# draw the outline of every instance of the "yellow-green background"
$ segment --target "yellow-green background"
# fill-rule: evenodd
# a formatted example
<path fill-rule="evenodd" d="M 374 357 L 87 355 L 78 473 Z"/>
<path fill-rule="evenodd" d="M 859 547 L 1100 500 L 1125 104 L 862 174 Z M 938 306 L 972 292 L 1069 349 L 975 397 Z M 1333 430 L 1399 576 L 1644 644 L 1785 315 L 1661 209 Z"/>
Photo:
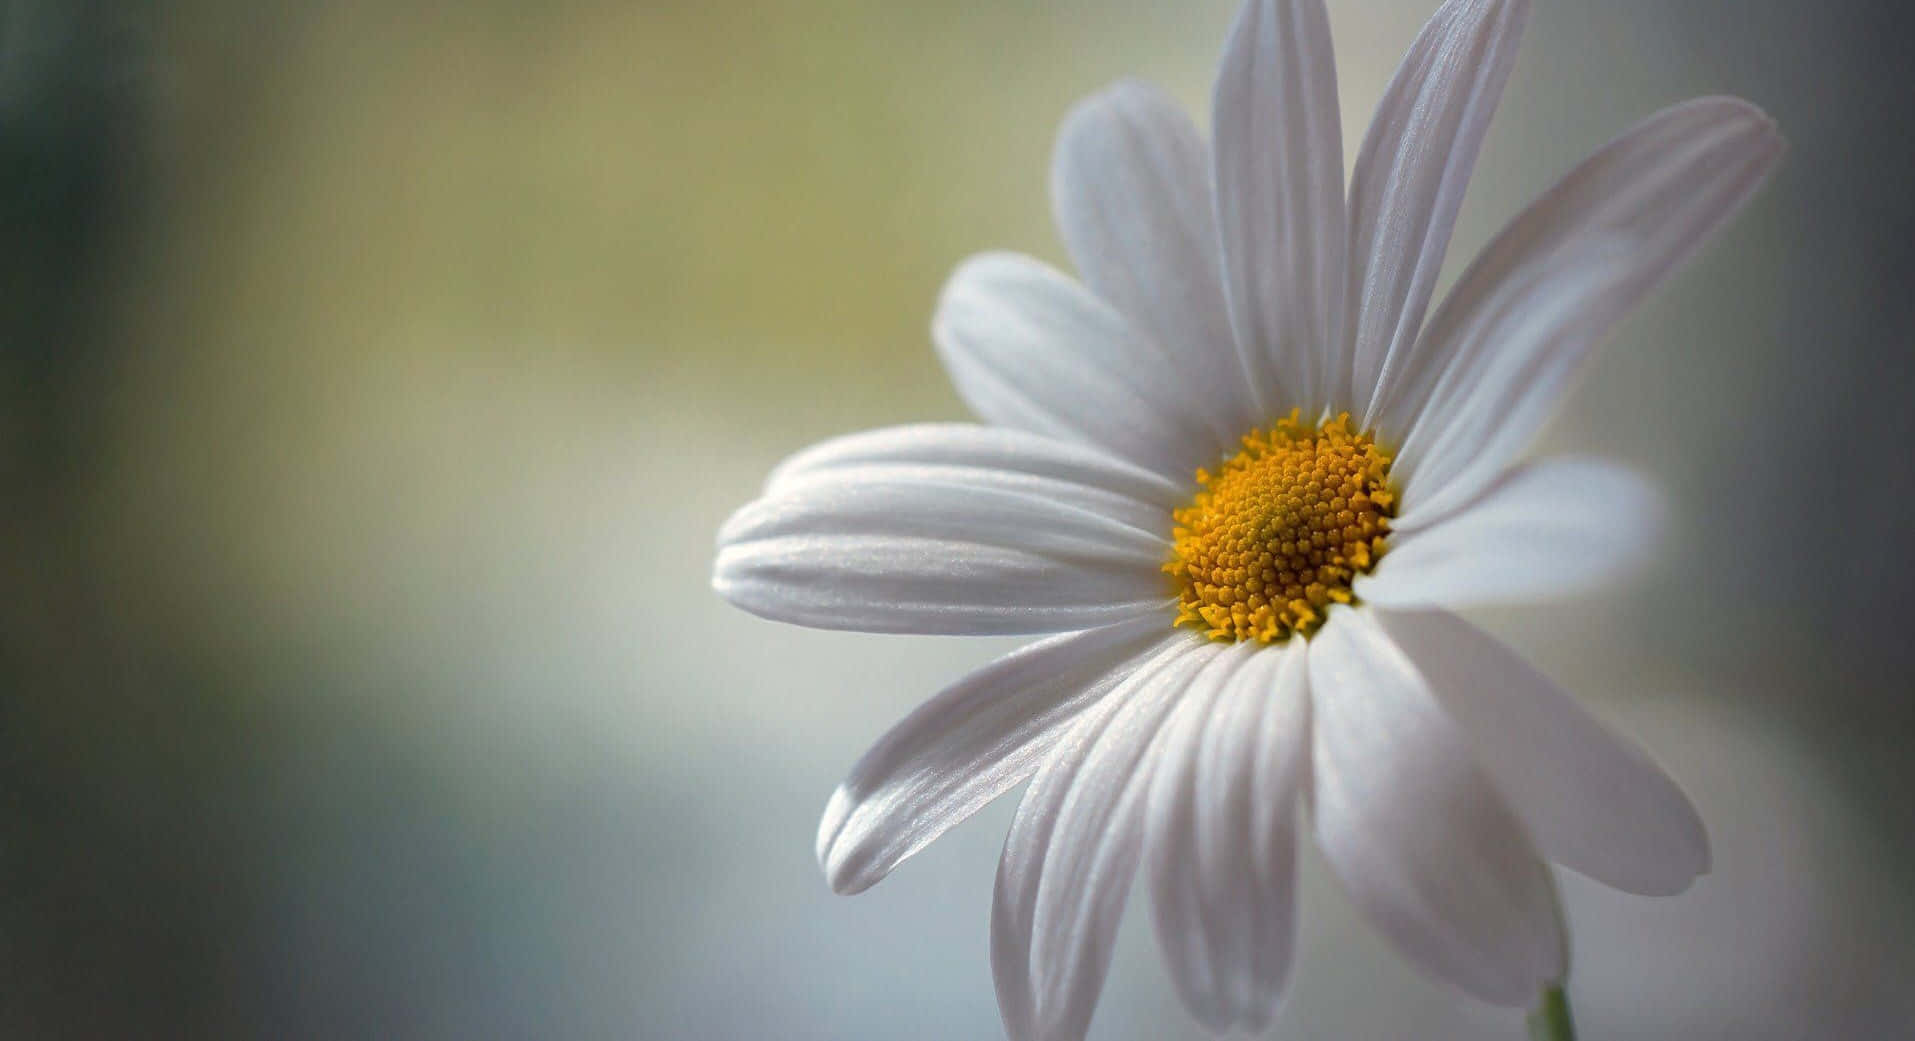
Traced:
<path fill-rule="evenodd" d="M 968 252 L 1008 246 L 1061 262 L 1044 195 L 1052 132 L 1072 100 L 1126 73 L 1159 80 L 1202 115 L 1232 3 L 1016 2 L 104 3 L 0 2 L 0 348 L 0 1035 L 10 1037 L 993 1038 L 985 919 L 1007 804 L 993 807 L 856 900 L 830 896 L 810 858 L 816 815 L 844 768 L 912 703 L 1009 644 L 833 635 L 766 624 L 720 604 L 706 586 L 714 529 L 779 457 L 827 434 L 963 413 L 931 354 L 926 324 L 942 277 Z M 1616 455 L 1662 481 L 1678 517 L 1656 572 L 1629 588 L 1573 605 L 1481 617 L 1653 751 L 1693 793 L 1715 837 L 1716 872 L 1683 898 L 1639 901 L 1567 878 L 1578 1012 L 1589 1038 L 1889 1037 L 1915 1028 L 1915 840 L 1910 839 L 1915 493 L 1911 472 L 1915 170 L 1904 8 L 1865 0 L 1537 0 L 1524 50 L 1467 199 L 1448 269 L 1572 163 L 1644 113 L 1700 92 L 1738 92 L 1775 113 L 1795 150 L 1747 216 L 1614 335 L 1542 447 Z M 1307 862 L 1300 961 L 1278 1037 L 1517 1037 L 1521 1020 L 1422 981 L 1359 924 L 1314 860 Z M 1348 149 L 1434 0 L 1332 0 Z M 1131 916 L 1092 1037 L 1199 1037 L 1159 970 L 1145 914 Z"/>

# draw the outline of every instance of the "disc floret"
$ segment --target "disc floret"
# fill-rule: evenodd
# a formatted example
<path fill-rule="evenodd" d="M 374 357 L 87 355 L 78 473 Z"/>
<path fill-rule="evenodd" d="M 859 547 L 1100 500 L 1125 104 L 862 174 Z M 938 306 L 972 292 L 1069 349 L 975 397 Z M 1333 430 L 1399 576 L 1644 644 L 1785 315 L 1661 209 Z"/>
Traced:
<path fill-rule="evenodd" d="M 1214 640 L 1275 642 L 1313 631 L 1333 603 L 1351 603 L 1354 577 L 1371 569 L 1382 552 L 1397 501 L 1388 476 L 1392 459 L 1367 432 L 1353 431 L 1347 412 L 1314 427 L 1303 424 L 1295 410 L 1268 431 L 1254 430 L 1242 439 L 1243 448 L 1216 471 L 1197 470 L 1199 490 L 1189 505 L 1174 512 L 1174 551 L 1163 569 L 1177 580 L 1180 596 L 1174 624 L 1198 627 Z"/>

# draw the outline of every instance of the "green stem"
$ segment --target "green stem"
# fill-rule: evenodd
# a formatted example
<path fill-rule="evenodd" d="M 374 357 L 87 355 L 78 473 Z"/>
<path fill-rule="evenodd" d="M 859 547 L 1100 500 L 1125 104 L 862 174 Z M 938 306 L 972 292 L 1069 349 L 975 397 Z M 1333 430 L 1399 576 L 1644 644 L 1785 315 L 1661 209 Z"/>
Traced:
<path fill-rule="evenodd" d="M 1529 1015 L 1527 1021 L 1531 1041 L 1575 1041 L 1575 1034 L 1568 1002 L 1562 986 L 1551 986 L 1545 990 L 1538 1005 Z"/>

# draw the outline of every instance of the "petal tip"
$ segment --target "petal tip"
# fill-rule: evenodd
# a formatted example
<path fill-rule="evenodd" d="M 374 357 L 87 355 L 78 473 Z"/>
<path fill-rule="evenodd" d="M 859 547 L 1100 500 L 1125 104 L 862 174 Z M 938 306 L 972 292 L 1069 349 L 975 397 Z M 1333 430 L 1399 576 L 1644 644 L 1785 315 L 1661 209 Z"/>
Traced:
<path fill-rule="evenodd" d="M 713 593 L 727 602 L 735 604 L 733 582 L 725 567 L 726 557 L 723 546 L 714 558 L 709 583 Z"/>
<path fill-rule="evenodd" d="M 828 886 L 838 896 L 852 896 L 868 890 L 884 877 L 884 872 L 875 869 L 870 857 L 857 847 L 835 844 L 820 851 L 820 866 Z"/>
<path fill-rule="evenodd" d="M 1788 142 L 1782 134 L 1777 120 L 1765 110 L 1749 100 L 1733 95 L 1722 94 L 1698 97 L 1682 107 L 1716 110 L 1724 121 L 1739 124 L 1741 129 L 1755 139 L 1761 147 L 1757 155 L 1765 162 L 1772 163 L 1788 150 Z"/>
<path fill-rule="evenodd" d="M 870 828 L 850 829 L 851 819 L 857 809 L 858 799 L 847 784 L 841 784 L 834 790 L 821 817 L 815 844 L 815 855 L 827 883 L 834 893 L 844 896 L 854 895 L 872 887 L 887 874 L 890 866 L 879 864 L 869 839 Z"/>
<path fill-rule="evenodd" d="M 841 783 L 832 793 L 822 814 L 814 844 L 815 855 L 820 865 L 829 871 L 828 864 L 831 850 L 842 831 L 851 811 L 851 798 Z"/>

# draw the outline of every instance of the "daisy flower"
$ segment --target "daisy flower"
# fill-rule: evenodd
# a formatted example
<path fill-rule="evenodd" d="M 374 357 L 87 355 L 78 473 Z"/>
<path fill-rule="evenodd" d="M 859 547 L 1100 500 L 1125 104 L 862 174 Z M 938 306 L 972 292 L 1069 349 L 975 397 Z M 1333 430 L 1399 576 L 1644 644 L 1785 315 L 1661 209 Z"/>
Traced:
<path fill-rule="evenodd" d="M 1770 119 L 1742 100 L 1711 96 L 1663 109 L 1603 147 L 1513 219 L 1425 316 L 1469 174 L 1514 59 L 1525 0 L 1449 0 L 1420 33 L 1381 101 L 1346 188 L 1331 44 L 1323 0 L 1249 0 L 1229 33 L 1214 90 L 1211 145 L 1162 91 L 1126 80 L 1084 101 L 1063 122 L 1051 182 L 1058 225 L 1082 283 L 1028 257 L 991 253 L 964 262 L 943 290 L 932 333 L 955 386 L 984 424 L 920 424 L 850 435 L 799 452 L 720 530 L 713 588 L 747 612 L 800 625 L 890 633 L 1051 634 L 945 688 L 879 740 L 828 802 L 816 854 L 836 891 L 860 892 L 986 802 L 1028 781 L 1000 859 L 990 955 L 1006 1028 L 1013 1039 L 1081 1039 L 1091 1019 L 1133 876 L 1145 872 L 1156 931 L 1178 993 L 1213 1031 L 1261 1029 L 1271 1018 L 1293 960 L 1297 834 L 1307 826 L 1350 900 L 1418 968 L 1490 1003 L 1559 1005 L 1567 945 L 1550 862 L 1635 894 L 1675 894 L 1708 868 L 1708 843 L 1694 808 L 1665 773 L 1512 651 L 1450 610 L 1558 597 L 1610 580 L 1644 559 L 1659 523 L 1659 497 L 1631 472 L 1596 459 L 1521 459 L 1598 339 L 1747 201 L 1784 150 Z"/>

